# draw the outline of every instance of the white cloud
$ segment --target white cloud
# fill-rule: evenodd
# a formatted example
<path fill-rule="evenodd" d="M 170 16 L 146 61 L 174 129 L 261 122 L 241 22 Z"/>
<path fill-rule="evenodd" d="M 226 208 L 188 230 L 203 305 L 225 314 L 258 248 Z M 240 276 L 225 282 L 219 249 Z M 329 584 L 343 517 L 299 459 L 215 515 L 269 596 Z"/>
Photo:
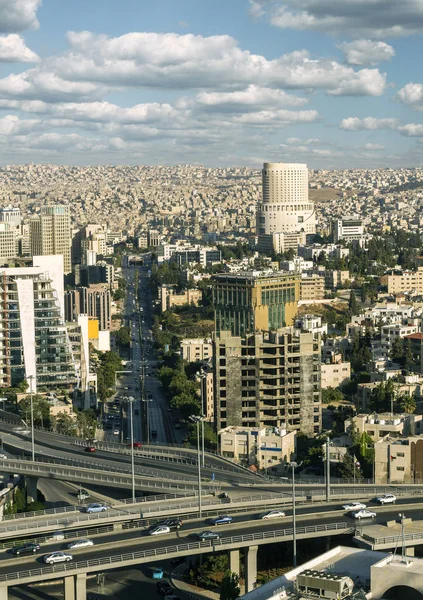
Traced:
<path fill-rule="evenodd" d="M 330 34 L 344 32 L 355 37 L 360 37 L 364 35 L 375 38 L 410 35 L 416 33 L 421 35 L 423 26 L 423 4 L 421 0 L 276 0 L 272 3 L 261 0 L 255 0 L 256 7 L 255 11 L 260 16 L 266 15 L 272 24 L 280 28 L 302 30 L 318 31 Z"/>
<path fill-rule="evenodd" d="M 10 136 L 28 132 L 33 130 L 40 125 L 40 120 L 22 120 L 18 117 L 14 115 L 7 115 L 0 119 L 0 135 L 6 136 Z"/>
<path fill-rule="evenodd" d="M 423 135 L 423 125 L 421 124 L 417 124 L 411 123 L 398 127 L 398 131 L 403 135 L 407 137 L 422 137 Z"/>
<path fill-rule="evenodd" d="M 397 96 L 400 101 L 416 110 L 423 110 L 423 84 L 415 83 L 407 83 L 402 89 L 398 91 Z"/>
<path fill-rule="evenodd" d="M 356 82 L 351 84 L 352 94 L 377 95 L 383 92 L 385 77 L 376 70 L 370 73 L 370 82 L 366 72 L 356 71 L 350 67 L 328 59 L 312 59 L 306 50 L 297 51 L 269 60 L 262 56 L 240 49 L 235 39 L 226 35 L 204 37 L 199 35 L 167 33 L 131 33 L 115 38 L 84 32 L 79 33 L 71 32 L 68 36 L 72 50 L 64 55 L 47 60 L 43 68 L 68 81 L 81 81 L 104 84 L 108 86 L 147 87 L 177 89 L 213 88 L 220 90 L 238 91 L 251 84 L 259 88 L 316 89 L 334 90 L 338 94 L 348 94 L 348 82 Z"/>
<path fill-rule="evenodd" d="M 315 110 L 299 111 L 292 111 L 280 109 L 281 110 L 269 111 L 264 110 L 257 112 L 243 114 L 234 118 L 235 123 L 264 126 L 281 124 L 282 125 L 287 125 L 293 123 L 309 123 L 315 121 L 319 118 L 318 112 Z"/>
<path fill-rule="evenodd" d="M 6 36 L 0 36 L 0 62 L 39 62 L 39 57 L 27 47 L 22 37 L 16 34 L 10 34 Z"/>
<path fill-rule="evenodd" d="M 375 130 L 384 129 L 396 129 L 399 123 L 398 119 L 390 118 L 383 118 L 367 117 L 363 118 L 353 117 L 349 117 L 342 120 L 340 124 L 340 128 L 349 131 Z"/>
<path fill-rule="evenodd" d="M 372 151 L 381 150 L 385 149 L 385 146 L 380 144 L 370 143 L 366 143 L 364 146 L 365 149 L 368 150 Z"/>
<path fill-rule="evenodd" d="M 342 80 L 337 88 L 328 91 L 329 94 L 343 96 L 360 96 L 364 95 L 373 96 L 379 96 L 383 94 L 386 84 L 386 74 L 382 74 L 376 69 L 363 69 L 357 72 L 349 79 Z"/>
<path fill-rule="evenodd" d="M 28 29 L 36 29 L 39 25 L 36 15 L 37 10 L 41 4 L 41 0 L 0 0 L 0 33 L 19 32 Z"/>
<path fill-rule="evenodd" d="M 261 87 L 254 85 L 250 85 L 247 89 L 233 92 L 202 92 L 197 95 L 196 101 L 199 105 L 203 105 L 208 108 L 231 112 L 240 110 L 245 111 L 256 110 L 257 108 L 270 109 L 285 106 L 302 106 L 308 102 L 307 99 L 289 94 L 282 90 Z"/>
<path fill-rule="evenodd" d="M 396 55 L 393 47 L 381 41 L 377 41 L 361 39 L 349 43 L 345 42 L 339 45 L 345 56 L 345 61 L 349 64 L 358 66 L 369 65 L 373 66 L 382 61 L 389 60 Z"/>

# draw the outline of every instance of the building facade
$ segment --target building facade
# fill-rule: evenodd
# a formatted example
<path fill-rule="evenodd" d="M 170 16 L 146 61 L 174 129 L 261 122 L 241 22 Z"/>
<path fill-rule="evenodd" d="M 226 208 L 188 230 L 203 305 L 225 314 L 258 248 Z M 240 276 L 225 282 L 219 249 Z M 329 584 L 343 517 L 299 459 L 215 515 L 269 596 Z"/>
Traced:
<path fill-rule="evenodd" d="M 68 206 L 59 205 L 53 206 L 42 206 L 40 215 L 31 218 L 30 223 L 30 237 L 31 251 L 32 255 L 62 255 L 64 263 L 64 273 L 67 274 L 71 272 L 71 233 L 69 209 Z"/>
<path fill-rule="evenodd" d="M 186 338 L 181 340 L 180 346 L 181 358 L 188 362 L 207 361 L 213 357 L 213 345 L 211 339 L 191 338 Z"/>
<path fill-rule="evenodd" d="M 53 277 L 46 267 L 35 266 L 29 267 L 0 269 L 0 387 L 13 386 L 26 379 L 32 383 L 32 391 L 72 387 L 78 384 L 78 375 L 69 338 L 63 316 L 63 297 L 61 298 Z M 56 257 L 48 257 L 53 265 Z M 63 280 L 63 269 L 61 275 Z"/>
<path fill-rule="evenodd" d="M 231 331 L 232 335 L 239 336 L 261 330 L 265 331 L 276 330 L 282 327 L 292 325 L 296 314 L 300 295 L 300 276 L 296 274 L 283 272 L 269 274 L 257 272 L 248 272 L 240 274 L 219 274 L 213 278 L 213 297 L 215 309 L 215 328 L 217 336 L 222 331 Z"/>
<path fill-rule="evenodd" d="M 110 290 L 101 286 L 94 286 L 90 288 L 82 287 L 71 290 L 65 292 L 65 318 L 67 322 L 71 322 L 77 320 L 78 315 L 85 314 L 91 317 L 98 319 L 100 330 L 109 330 L 111 322 L 111 295 Z"/>
<path fill-rule="evenodd" d="M 355 216 L 347 216 L 343 218 L 335 220 L 333 224 L 333 232 L 335 244 L 341 240 L 345 241 L 346 243 L 350 243 L 354 241 L 358 241 L 362 239 L 364 235 L 364 228 L 362 219 Z"/>
<path fill-rule="evenodd" d="M 320 334 L 302 333 L 290 327 L 273 332 L 265 332 L 244 337 L 233 336 L 230 331 L 222 332 L 215 340 L 214 359 L 216 405 L 215 412 L 215 421 L 218 429 L 223 429 L 228 426 L 251 427 L 274 427 L 288 431 L 299 430 L 309 436 L 319 433 L 321 429 L 321 385 Z"/>
<path fill-rule="evenodd" d="M 405 271 L 399 274 L 394 274 L 388 275 L 388 294 L 398 294 L 404 292 L 415 291 L 421 295 L 423 292 L 423 267 L 418 267 L 417 271 Z"/>

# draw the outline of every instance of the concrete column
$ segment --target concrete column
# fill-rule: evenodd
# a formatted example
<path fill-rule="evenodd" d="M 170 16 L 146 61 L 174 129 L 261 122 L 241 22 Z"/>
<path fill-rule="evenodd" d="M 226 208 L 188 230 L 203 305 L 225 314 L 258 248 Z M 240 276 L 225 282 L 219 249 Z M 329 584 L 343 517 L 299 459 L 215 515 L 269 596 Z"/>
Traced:
<path fill-rule="evenodd" d="M 412 547 L 407 547 L 406 552 L 406 556 L 409 556 L 414 557 L 415 555 L 415 548 L 414 546 Z"/>
<path fill-rule="evenodd" d="M 1 587 L 0 588 L 0 600 L 8 600 L 8 586 L 3 586 Z"/>
<path fill-rule="evenodd" d="M 86 600 L 86 585 L 87 575 L 86 573 L 76 574 L 76 586 L 75 584 L 76 591 L 76 595 L 75 600 Z"/>
<path fill-rule="evenodd" d="M 234 550 L 230 550 L 229 553 L 229 570 L 234 573 L 236 573 L 239 577 L 240 573 L 240 552 L 239 548 Z"/>
<path fill-rule="evenodd" d="M 29 476 L 27 477 L 26 478 L 26 486 L 27 502 L 29 505 L 29 503 L 37 501 L 37 491 L 38 477 Z"/>
<path fill-rule="evenodd" d="M 64 600 L 75 600 L 75 576 L 71 575 L 72 576 L 67 576 L 63 578 L 64 594 Z"/>
<path fill-rule="evenodd" d="M 258 546 L 250 546 L 246 549 L 245 562 L 245 593 L 252 591 L 256 582 L 257 576 L 257 556 Z"/>

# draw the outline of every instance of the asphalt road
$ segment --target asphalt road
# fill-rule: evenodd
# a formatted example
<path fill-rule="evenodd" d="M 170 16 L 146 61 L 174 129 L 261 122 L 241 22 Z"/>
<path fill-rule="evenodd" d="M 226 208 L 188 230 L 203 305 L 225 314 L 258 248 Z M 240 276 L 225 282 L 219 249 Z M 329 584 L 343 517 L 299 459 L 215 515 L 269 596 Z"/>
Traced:
<path fill-rule="evenodd" d="M 123 532 L 108 533 L 91 537 L 96 544 L 92 547 L 75 550 L 71 552 L 75 560 L 84 560 L 107 557 L 123 553 L 161 548 L 170 545 L 192 541 L 195 537 L 195 533 L 211 527 L 203 520 L 196 519 L 185 523 L 180 531 L 161 536 L 149 536 L 146 530 L 135 529 Z M 220 533 L 221 537 L 225 537 L 290 528 L 293 524 L 288 510 L 287 517 L 264 521 L 257 518 L 257 513 L 251 513 L 247 515 L 235 516 L 232 524 L 217 526 L 213 528 Z M 62 542 L 44 543 L 39 556 L 23 556 L 15 557 L 6 551 L 0 553 L 0 575 L 28 569 L 38 564 L 44 564 L 41 557 L 46 553 L 56 550 L 64 549 L 66 545 Z M 319 513 L 314 508 L 308 508 L 298 512 L 297 527 L 329 524 L 339 522 L 346 522 L 352 526 L 357 525 L 357 521 L 345 514 L 342 510 L 336 509 L 325 515 Z M 398 508 L 393 506 L 376 509 L 377 517 L 371 523 L 382 523 L 398 517 Z M 404 503 L 400 503 L 407 516 L 415 519 L 423 519 L 423 505 L 421 501 L 417 507 Z M 365 522 L 361 521 L 360 526 L 365 528 Z M 220 545 L 215 544 L 217 551 Z"/>

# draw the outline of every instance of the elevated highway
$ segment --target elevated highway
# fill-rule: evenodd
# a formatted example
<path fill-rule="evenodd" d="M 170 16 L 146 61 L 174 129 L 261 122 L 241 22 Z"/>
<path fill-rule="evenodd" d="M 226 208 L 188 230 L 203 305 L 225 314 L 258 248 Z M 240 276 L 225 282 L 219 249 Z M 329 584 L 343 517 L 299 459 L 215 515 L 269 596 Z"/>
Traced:
<path fill-rule="evenodd" d="M 148 535 L 144 529 L 130 529 L 119 531 L 101 533 L 91 536 L 95 543 L 93 547 L 73 551 L 74 561 L 54 566 L 45 566 L 38 557 L 19 557 L 9 558 L 8 553 L 0 553 L 0 599 L 6 600 L 9 586 L 61 578 L 65 579 L 65 600 L 69 600 L 75 597 L 69 594 L 76 593 L 76 600 L 85 598 L 85 581 L 87 574 L 101 571 L 154 562 L 164 558 L 187 556 L 219 551 L 235 552 L 235 559 L 240 548 L 246 548 L 246 566 L 247 590 L 251 587 L 255 574 L 257 550 L 260 545 L 292 540 L 293 533 L 290 515 L 283 519 L 267 521 L 254 519 L 254 513 L 235 517 L 233 524 L 215 527 L 222 534 L 219 540 L 207 542 L 194 541 L 195 534 L 206 527 L 203 520 L 195 519 L 187 522 L 182 531 L 169 534 L 158 539 Z M 315 512 L 313 507 L 308 507 L 304 513 L 297 516 L 297 539 L 302 539 L 355 533 L 357 522 L 338 510 Z M 397 517 L 398 509 L 392 506 L 378 509 L 377 523 L 382 523 Z M 402 509 L 415 518 L 423 516 L 423 506 L 403 504 Z M 63 542 L 45 541 L 41 552 L 46 553 L 64 548 Z M 365 524 L 360 530 L 365 530 Z"/>

